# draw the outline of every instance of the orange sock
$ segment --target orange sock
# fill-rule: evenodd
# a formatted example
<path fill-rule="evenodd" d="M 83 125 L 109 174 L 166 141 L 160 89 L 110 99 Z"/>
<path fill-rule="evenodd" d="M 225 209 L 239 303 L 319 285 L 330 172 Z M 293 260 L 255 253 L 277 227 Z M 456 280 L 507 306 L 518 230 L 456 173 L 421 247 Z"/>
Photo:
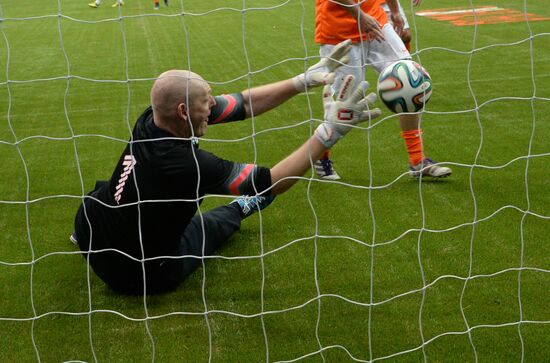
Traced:
<path fill-rule="evenodd" d="M 422 129 L 414 130 L 402 131 L 401 135 L 405 142 L 409 158 L 410 165 L 416 165 L 421 162 L 424 158 L 422 143 Z"/>
<path fill-rule="evenodd" d="M 323 153 L 320 158 L 319 160 L 325 160 L 330 158 L 331 154 L 331 150 L 329 149 L 324 152 Z"/>
<path fill-rule="evenodd" d="M 154 5 L 157 6 L 159 5 L 159 0 L 154 0 Z"/>

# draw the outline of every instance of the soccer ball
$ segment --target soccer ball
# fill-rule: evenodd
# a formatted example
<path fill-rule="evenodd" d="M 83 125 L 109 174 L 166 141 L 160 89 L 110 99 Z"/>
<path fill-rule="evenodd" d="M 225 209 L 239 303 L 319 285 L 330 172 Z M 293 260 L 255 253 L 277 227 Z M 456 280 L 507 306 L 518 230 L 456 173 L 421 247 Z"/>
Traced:
<path fill-rule="evenodd" d="M 380 73 L 377 84 L 377 91 L 380 98 L 389 109 L 395 113 L 410 112 L 416 112 L 421 111 L 430 98 L 432 91 L 432 84 L 430 76 L 426 70 L 417 63 L 411 60 L 401 60 L 391 64 Z"/>

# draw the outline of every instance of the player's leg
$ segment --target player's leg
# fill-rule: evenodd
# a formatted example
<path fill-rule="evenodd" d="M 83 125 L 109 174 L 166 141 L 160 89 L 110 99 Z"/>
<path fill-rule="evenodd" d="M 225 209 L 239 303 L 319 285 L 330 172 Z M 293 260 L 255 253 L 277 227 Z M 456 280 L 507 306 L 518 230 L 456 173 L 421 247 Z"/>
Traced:
<path fill-rule="evenodd" d="M 401 135 L 405 143 L 409 159 L 409 170 L 411 175 L 416 177 L 421 174 L 426 176 L 439 177 L 444 177 L 448 176 L 453 172 L 450 168 L 437 165 L 438 164 L 424 155 L 424 145 L 422 137 L 422 131 L 420 127 L 420 114 L 400 114 L 399 119 L 401 130 Z M 385 38 L 385 42 L 371 42 L 364 55 L 368 62 L 379 73 L 387 66 L 393 62 L 403 59 L 412 59 L 403 42 L 389 22 L 382 29 Z"/>
<path fill-rule="evenodd" d="M 182 255 L 198 256 L 195 258 L 188 258 L 184 260 L 182 273 L 184 277 L 188 275 L 202 264 L 201 257 L 210 255 L 219 248 L 239 229 L 243 218 L 241 214 L 241 208 L 237 204 L 231 203 L 231 204 L 219 207 L 202 214 L 194 216 L 185 231 L 182 240 L 180 251 Z"/>
<path fill-rule="evenodd" d="M 404 22 L 403 30 L 401 36 L 400 36 L 405 46 L 410 53 L 411 49 L 411 35 L 409 23 L 403 8 L 399 2 L 398 1 L 399 11 L 399 12 Z"/>
<path fill-rule="evenodd" d="M 154 0 L 154 10 L 159 10 L 160 8 L 159 0 Z"/>
<path fill-rule="evenodd" d="M 240 207 L 234 203 L 211 210 L 201 215 L 194 216 L 186 228 L 176 249 L 170 253 L 169 257 L 157 259 L 155 264 L 148 265 L 147 278 L 148 286 L 154 286 L 152 293 L 166 292 L 174 289 L 189 275 L 201 266 L 203 257 L 210 255 L 228 240 L 233 233 L 239 229 L 242 219 Z M 148 287 L 148 291 L 152 290 Z"/>
<path fill-rule="evenodd" d="M 157 258 L 149 259 L 142 263 L 115 251 L 107 251 L 89 254 L 89 259 L 95 273 L 116 292 L 129 295 L 154 294 L 167 292 L 176 289 L 186 277 L 202 265 L 202 258 L 211 254 L 227 241 L 232 234 L 240 228 L 240 224 L 243 218 L 243 213 L 239 204 L 231 203 L 200 215 L 196 215 L 189 224 L 175 249 Z M 77 238 L 87 241 L 86 237 L 78 229 Z M 87 250 L 86 243 L 80 243 L 81 249 Z"/>
<path fill-rule="evenodd" d="M 195 270 L 202 265 L 202 257 L 211 255 L 230 239 L 229 238 L 240 229 L 241 221 L 257 211 L 266 207 L 274 200 L 273 196 L 259 196 L 255 197 L 242 197 L 238 198 L 229 204 L 214 209 L 200 215 L 194 216 L 186 228 L 182 237 L 180 246 L 177 252 L 177 256 L 196 256 L 175 260 L 180 263 L 174 266 L 173 276 L 181 281 Z"/>
<path fill-rule="evenodd" d="M 405 46 L 410 53 L 411 49 L 411 35 L 409 23 L 404 10 L 399 1 L 398 0 L 398 5 L 400 16 L 402 17 L 404 24 L 402 33 L 401 38 Z M 393 25 L 391 15 L 391 11 L 388 5 L 384 1 L 381 5 L 386 13 L 389 23 Z"/>
<path fill-rule="evenodd" d="M 404 28 L 401 37 L 402 41 L 404 42 L 405 46 L 410 53 L 411 50 L 411 41 L 412 37 L 411 35 L 410 28 Z"/>
<path fill-rule="evenodd" d="M 124 5 L 124 1 L 122 0 L 116 0 L 114 4 L 113 3 L 112 7 L 122 6 Z"/>
<path fill-rule="evenodd" d="M 88 5 L 93 8 L 98 8 L 100 6 L 101 0 L 94 0 L 96 1 L 88 4 Z"/>
<path fill-rule="evenodd" d="M 332 151 L 329 149 L 324 152 L 321 156 L 319 160 L 314 163 L 315 171 L 318 177 L 325 180 L 337 180 L 342 179 L 334 169 L 333 163 L 331 159 Z"/>
<path fill-rule="evenodd" d="M 354 44 L 348 54 L 349 60 L 348 64 L 340 67 L 335 71 L 335 78 L 332 87 L 333 92 L 339 89 L 344 78 L 349 74 L 353 74 L 357 80 L 364 80 L 364 72 L 362 64 L 362 58 L 359 45 Z M 331 150 L 327 150 L 315 164 L 315 171 L 319 178 L 327 180 L 338 180 L 342 179 L 334 169 L 334 165 L 331 158 L 332 152 Z M 327 57 L 331 52 L 334 46 L 332 45 L 320 45 L 320 57 Z"/>

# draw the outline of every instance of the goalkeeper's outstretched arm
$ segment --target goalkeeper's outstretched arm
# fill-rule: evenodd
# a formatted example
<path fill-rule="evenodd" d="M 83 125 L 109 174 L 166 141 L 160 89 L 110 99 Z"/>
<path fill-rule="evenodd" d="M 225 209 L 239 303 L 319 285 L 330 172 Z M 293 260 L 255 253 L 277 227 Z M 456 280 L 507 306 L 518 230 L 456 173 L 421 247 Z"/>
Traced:
<path fill-rule="evenodd" d="M 323 85 L 331 84 L 334 79 L 334 70 L 348 62 L 348 54 L 351 48 L 351 41 L 347 40 L 340 43 L 334 47 L 331 53 L 328 57 L 324 58 L 306 70 L 306 72 L 289 79 L 249 89 L 242 92 L 246 114 L 246 118 L 253 116 L 257 116 L 278 106 L 294 96 L 309 89 Z"/>
<path fill-rule="evenodd" d="M 274 108 L 280 105 L 301 92 L 294 87 L 292 79 L 285 80 L 260 86 L 245 90 L 242 93 L 246 114 L 246 118 L 257 116 Z"/>

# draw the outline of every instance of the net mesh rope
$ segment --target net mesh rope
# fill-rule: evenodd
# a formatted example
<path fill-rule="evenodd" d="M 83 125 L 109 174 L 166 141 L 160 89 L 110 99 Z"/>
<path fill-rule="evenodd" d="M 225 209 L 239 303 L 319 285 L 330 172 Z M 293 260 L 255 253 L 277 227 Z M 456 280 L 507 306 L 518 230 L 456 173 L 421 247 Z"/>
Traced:
<path fill-rule="evenodd" d="M 85 199 L 86 192 L 77 143 L 80 138 L 97 137 L 123 143 L 128 141 L 105 135 L 91 135 L 74 132 L 68 101 L 72 80 L 125 85 L 127 94 L 126 123 L 130 132 L 135 120 L 131 119 L 132 84 L 153 80 L 148 78 L 135 79 L 130 77 L 125 22 L 129 17 L 120 7 L 116 17 L 95 22 L 72 18 L 63 13 L 63 0 L 57 0 L 58 11 L 54 14 L 27 18 L 4 18 L 0 11 L 0 29 L 6 52 L 6 80 L 0 83 L 7 93 L 7 109 L 1 113 L 6 122 L 14 141 L 0 140 L 0 144 L 14 148 L 19 156 L 26 178 L 26 200 L 0 199 L 0 205 L 25 205 L 27 239 L 31 253 L 29 261 L 11 261 L 0 258 L 0 266 L 30 266 L 30 300 L 33 316 L 23 317 L 0 315 L 0 321 L 31 322 L 30 336 L 37 360 L 41 362 L 41 350 L 35 339 L 35 323 L 46 316 L 88 316 L 89 343 L 94 361 L 99 360 L 94 341 L 93 314 L 106 313 L 143 323 L 151 346 L 151 361 L 157 361 L 155 338 L 150 324 L 154 320 L 178 315 L 203 316 L 208 332 L 208 361 L 213 360 L 213 333 L 209 318 L 214 314 L 245 318 L 259 318 L 261 323 L 266 361 L 270 361 L 270 332 L 263 318 L 315 305 L 316 309 L 315 337 L 318 348 L 300 356 L 294 357 L 287 362 L 299 361 L 318 355 L 324 360 L 324 353 L 331 350 L 341 350 L 352 360 L 362 362 L 380 361 L 421 351 L 425 360 L 428 359 L 425 349 L 429 344 L 446 336 L 467 335 L 474 357 L 477 362 L 477 348 L 471 333 L 480 328 L 516 327 L 521 344 L 522 362 L 524 355 L 522 328 L 525 324 L 549 324 L 550 321 L 524 320 L 522 304 L 522 274 L 526 271 L 548 274 L 550 270 L 538 267 L 525 266 L 523 261 L 524 241 L 524 223 L 529 216 L 550 221 L 550 216 L 538 214 L 531 210 L 532 196 L 529 192 L 529 162 L 535 158 L 549 157 L 550 153 L 536 154 L 531 151 L 537 123 L 542 121 L 536 118 L 535 102 L 550 100 L 539 96 L 535 82 L 533 45 L 534 37 L 527 16 L 525 20 L 530 36 L 522 40 L 530 45 L 533 94 L 530 98 L 533 118 L 528 153 L 501 165 L 484 165 L 477 162 L 484 144 L 484 127 L 478 112 L 483 106 L 497 100 L 489 100 L 480 105 L 470 82 L 470 71 L 466 74 L 475 109 L 458 111 L 475 113 L 480 135 L 474 163 L 470 165 L 448 162 L 449 165 L 469 169 L 469 191 L 474 207 L 473 220 L 446 229 L 436 230 L 426 227 L 426 211 L 423 195 L 424 182 L 422 178 L 417 181 L 423 223 L 419 229 L 408 229 L 394 239 L 379 241 L 377 237 L 376 213 L 373 207 L 372 193 L 377 190 L 392 188 L 406 173 L 387 184 L 377 185 L 373 179 L 371 155 L 371 131 L 386 120 L 389 116 L 374 120 L 360 127 L 367 135 L 369 157 L 367 161 L 370 177 L 368 187 L 343 182 L 338 182 L 347 188 L 363 189 L 367 193 L 372 224 L 372 239 L 364 241 L 347 235 L 322 235 L 318 233 L 318 220 L 315 208 L 310 196 L 314 178 L 307 175 L 301 179 L 307 183 L 307 198 L 316 223 L 314 235 L 295 239 L 275 249 L 267 250 L 264 245 L 262 212 L 259 213 L 260 251 L 258 255 L 236 256 L 230 257 L 219 254 L 202 258 L 203 268 L 195 273 L 202 274 L 201 290 L 204 312 L 174 311 L 160 315 L 150 315 L 147 296 L 143 295 L 144 318 L 136 318 L 115 310 L 94 309 L 91 276 L 94 272 L 87 266 L 88 310 L 79 312 L 55 311 L 40 313 L 36 310 L 34 290 L 35 264 L 56 255 L 80 255 L 78 250 L 57 251 L 37 256 L 30 225 L 29 206 L 50 199 Z M 373 249 L 396 243 L 411 233 L 417 233 L 417 256 L 423 286 L 380 300 L 375 299 L 375 258 L 372 252 L 368 264 L 370 271 L 370 293 L 366 301 L 359 301 L 339 294 L 323 293 L 318 280 L 318 242 L 322 239 L 338 238 Z M 105 22 L 118 22 L 123 44 L 125 79 L 119 80 L 89 78 L 71 72 L 71 59 L 64 47 L 63 21 L 86 24 Z M 40 79 L 11 79 L 10 74 L 10 40 L 3 28 L 14 22 L 30 22 L 45 18 L 56 19 L 60 47 L 66 63 L 66 75 Z M 71 135 L 67 139 L 42 135 L 19 137 L 12 125 L 12 85 L 29 83 L 60 81 L 65 80 L 64 115 Z M 264 259 L 282 250 L 312 240 L 314 248 L 313 263 L 316 294 L 307 301 L 278 310 L 266 309 L 265 302 L 266 273 Z M 72 142 L 81 189 L 81 195 L 56 195 L 32 199 L 29 192 L 30 178 L 26 159 L 20 146 L 32 139 Z M 252 314 L 243 314 L 233 311 L 210 309 L 207 298 L 207 270 L 204 265 L 211 259 L 239 260 L 258 259 L 261 267 L 260 310 Z M 474 274 L 472 268 L 476 228 L 480 224 L 507 210 L 521 212 L 519 266 L 503 269 L 490 274 Z M 372 309 L 398 299 L 420 293 L 422 298 L 417 314 L 421 344 L 383 356 L 373 355 L 371 322 Z M 473 281 L 511 272 L 517 272 L 518 320 L 501 324 L 489 325 L 472 324 L 465 313 L 464 298 L 469 284 Z M 323 299 L 332 298 L 368 309 L 368 357 L 356 357 L 344 344 L 323 345 L 320 331 Z M 475 169 L 499 170 L 519 160 L 525 160 L 525 184 L 527 207 L 523 209 L 513 205 L 505 205 L 486 217 L 479 217 L 473 173 Z M 442 275 L 430 282 L 425 277 L 422 254 L 424 233 L 444 234 L 467 226 L 471 227 L 469 267 L 467 276 Z M 463 284 L 460 300 L 460 307 L 466 330 L 450 331 L 426 339 L 422 327 L 426 290 L 446 280 L 457 280 Z M 247 33 L 251 31 L 245 22 L 248 12 L 267 11 L 287 6 L 292 0 L 285 1 L 272 7 L 254 7 L 254 2 L 243 0 L 241 8 L 217 8 L 205 13 L 186 12 L 185 1 L 174 2 L 174 6 L 181 6 L 181 12 L 175 15 L 145 14 L 132 17 L 176 17 L 180 19 L 185 36 L 183 45 L 187 51 L 188 69 L 193 70 L 190 54 L 189 33 L 185 20 L 191 17 L 200 17 L 214 12 L 231 11 L 242 13 L 242 45 L 247 67 L 239 78 L 244 79 L 252 86 L 251 77 L 270 68 L 255 70 L 251 66 L 246 44 Z M 306 93 L 305 99 L 309 110 L 310 118 L 292 125 L 259 132 L 268 132 L 309 124 L 311 132 L 320 120 L 316 118 L 320 111 L 312 109 L 311 98 L 319 95 Z M 243 139 L 231 140 L 207 139 L 211 142 L 238 142 L 251 139 L 254 149 L 254 163 L 257 159 L 255 117 L 251 116 L 252 133 Z M 469 56 L 468 71 L 475 54 L 489 47 L 476 47 L 477 27 L 475 25 L 471 48 L 468 52 L 445 50 Z M 418 50 L 413 54 L 422 60 L 422 53 L 431 50 L 419 42 L 414 15 L 409 19 Z M 303 12 L 300 26 L 303 46 L 307 50 L 304 29 L 312 22 Z M 304 71 L 318 56 L 306 52 L 304 56 Z M 287 59 L 269 66 L 274 68 L 292 59 Z M 208 80 L 212 84 L 223 84 L 237 81 L 215 82 Z M 524 11 L 527 15 L 528 4 L 525 0 Z M 199 215 L 204 212 L 199 204 Z"/>

